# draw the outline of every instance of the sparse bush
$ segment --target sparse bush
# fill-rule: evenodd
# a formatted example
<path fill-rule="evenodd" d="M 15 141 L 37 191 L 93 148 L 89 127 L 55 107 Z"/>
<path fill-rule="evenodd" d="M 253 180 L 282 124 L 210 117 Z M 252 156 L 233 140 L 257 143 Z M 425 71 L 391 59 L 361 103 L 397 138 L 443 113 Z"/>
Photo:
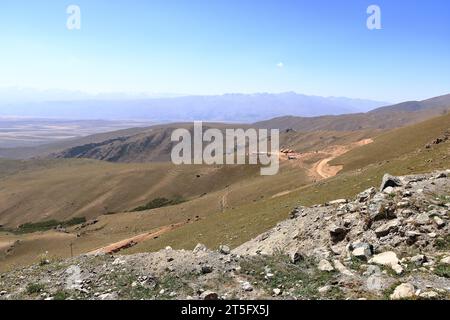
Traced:
<path fill-rule="evenodd" d="M 450 278 L 450 265 L 442 263 L 440 264 L 439 264 L 435 267 L 434 272 L 437 275 L 441 277 Z"/>
<path fill-rule="evenodd" d="M 146 204 L 142 206 L 139 206 L 130 211 L 132 212 L 141 211 L 143 211 L 158 208 L 174 205 L 184 202 L 183 198 L 177 197 L 173 199 L 168 199 L 163 197 L 161 198 L 156 198 L 152 200 Z"/>
<path fill-rule="evenodd" d="M 261 284 L 270 294 L 274 288 L 293 289 L 294 295 L 304 298 L 317 298 L 321 296 L 318 292 L 318 288 L 330 284 L 335 275 L 335 272 L 323 272 L 317 269 L 316 265 L 316 261 L 307 258 L 296 264 L 292 264 L 286 254 L 277 253 L 272 256 L 260 257 L 251 257 L 241 262 L 242 273 L 247 274 L 251 281 Z M 342 294 L 339 288 L 334 288 L 324 295 L 324 297 L 329 297 L 333 295 L 336 298 Z M 271 276 L 269 278 L 266 271 L 270 269 Z"/>
<path fill-rule="evenodd" d="M 56 300 L 65 300 L 70 296 L 67 291 L 62 290 L 58 290 L 53 296 L 53 299 Z"/>
<path fill-rule="evenodd" d="M 45 288 L 43 284 L 37 283 L 29 283 L 27 286 L 26 290 L 28 294 L 36 294 L 41 292 Z"/>
<path fill-rule="evenodd" d="M 12 232 L 18 234 L 22 234 L 35 232 L 40 231 L 46 231 L 60 226 L 64 228 L 79 224 L 86 222 L 86 217 L 76 217 L 69 220 L 64 221 L 50 220 L 40 222 L 32 223 L 26 223 L 21 225 L 16 229 L 9 230 Z"/>
<path fill-rule="evenodd" d="M 364 262 L 364 261 L 352 255 L 350 259 L 350 268 L 354 270 L 360 270 L 362 264 L 363 266 Z"/>
<path fill-rule="evenodd" d="M 443 238 L 439 238 L 435 240 L 434 245 L 438 250 L 450 250 L 450 235 L 448 234 Z"/>

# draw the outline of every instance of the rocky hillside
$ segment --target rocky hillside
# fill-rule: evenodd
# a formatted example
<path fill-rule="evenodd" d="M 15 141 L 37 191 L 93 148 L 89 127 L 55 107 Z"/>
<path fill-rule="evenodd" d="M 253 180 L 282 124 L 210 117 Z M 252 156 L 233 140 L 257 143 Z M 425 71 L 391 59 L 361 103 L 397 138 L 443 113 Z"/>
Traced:
<path fill-rule="evenodd" d="M 259 298 L 294 299 L 450 299 L 450 239 L 449 235 L 450 191 L 450 170 L 430 174 L 395 177 L 386 174 L 379 189 L 371 188 L 359 194 L 353 199 L 340 199 L 311 207 L 299 207 L 292 210 L 291 219 L 282 222 L 272 229 L 232 250 L 226 244 L 213 251 L 200 244 L 191 251 L 167 248 L 158 252 L 125 256 L 101 255 L 85 255 L 62 261 L 53 261 L 51 257 L 43 256 L 37 265 L 0 275 L 0 299 L 219 299 L 252 299 Z"/>
<path fill-rule="evenodd" d="M 171 152 L 173 145 L 170 139 L 173 128 L 162 129 L 158 128 L 145 133 L 141 133 L 132 136 L 118 137 L 99 142 L 76 146 L 69 148 L 58 153 L 50 155 L 55 158 L 87 158 L 117 162 L 133 162 L 156 161 L 169 161 Z"/>
<path fill-rule="evenodd" d="M 170 156 L 173 147 L 178 142 L 171 142 L 171 136 L 173 131 L 179 128 L 185 128 L 193 135 L 193 123 L 174 123 L 166 125 L 156 125 L 136 134 L 123 136 L 114 136 L 113 138 L 100 141 L 98 140 L 91 143 L 75 145 L 63 150 L 59 150 L 50 154 L 50 158 L 87 158 L 115 162 L 122 162 L 126 163 L 135 162 L 166 162 L 171 160 Z M 247 128 L 247 125 L 232 125 L 225 124 L 203 123 L 204 130 L 211 128 L 218 128 L 222 130 L 229 128 Z"/>

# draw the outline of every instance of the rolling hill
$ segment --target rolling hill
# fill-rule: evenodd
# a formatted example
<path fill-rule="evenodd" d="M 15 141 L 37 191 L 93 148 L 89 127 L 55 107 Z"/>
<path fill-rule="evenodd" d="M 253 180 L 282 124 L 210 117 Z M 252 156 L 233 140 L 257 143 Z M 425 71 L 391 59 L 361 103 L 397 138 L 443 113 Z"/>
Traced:
<path fill-rule="evenodd" d="M 34 160 L 29 165 L 19 164 L 20 169 L 14 171 L 12 163 L 6 163 L 8 169 L 0 179 L 0 224 L 15 227 L 24 223 L 55 219 L 61 221 L 76 217 L 94 218 L 102 214 L 127 211 L 145 204 L 153 199 L 160 198 L 190 200 L 204 196 L 215 191 L 222 190 L 228 185 L 259 174 L 258 168 L 254 166 L 224 166 L 220 167 L 206 166 L 186 166 L 180 167 L 167 163 L 135 164 L 117 164 L 92 160 L 63 159 L 46 161 L 40 160 L 36 165 Z"/>
<path fill-rule="evenodd" d="M 128 159 L 115 159 L 118 163 L 86 159 L 37 159 L 25 161 L 0 160 L 0 223 L 5 228 L 13 228 L 25 223 L 51 220 L 64 221 L 76 217 L 85 217 L 97 222 L 91 225 L 66 228 L 64 232 L 53 230 L 20 235 L 0 231 L 0 241 L 9 253 L 1 258 L 3 269 L 36 261 L 38 254 L 45 251 L 56 257 L 66 257 L 70 254 L 69 247 L 73 244 L 75 254 L 88 252 L 119 241 L 142 235 L 152 235 L 122 253 L 131 253 L 157 250 L 168 245 L 178 248 L 192 249 L 199 241 L 213 248 L 224 243 L 236 246 L 269 229 L 288 216 L 290 209 L 298 204 L 309 205 L 352 196 L 369 186 L 378 186 L 383 173 L 406 174 L 450 168 L 450 146 L 448 140 L 435 145 L 431 142 L 446 134 L 450 121 L 450 115 L 444 115 L 402 128 L 390 130 L 323 131 L 301 132 L 290 130 L 282 134 L 282 145 L 316 155 L 301 161 L 283 161 L 279 175 L 268 177 L 261 177 L 257 166 L 186 166 L 178 167 L 162 162 L 137 163 Z M 325 150 L 334 145 L 347 145 L 370 137 L 375 141 L 354 149 L 328 163 L 344 168 L 337 176 L 316 181 L 311 171 L 316 163 L 329 156 Z M 183 203 L 136 212 L 129 211 L 157 198 L 182 199 Z M 105 140 L 126 137 L 125 141 L 140 144 L 136 137 L 144 137 L 158 130 L 153 127 L 133 134 L 113 134 Z M 162 133 L 167 129 L 167 124 L 159 127 Z"/>
<path fill-rule="evenodd" d="M 299 152 L 311 151 L 310 148 L 322 149 L 328 145 L 339 144 L 347 137 L 347 143 L 358 141 L 356 137 L 363 139 L 374 135 L 384 130 L 401 127 L 405 125 L 417 122 L 446 112 L 450 107 L 450 95 L 449 95 L 418 102 L 407 102 L 393 106 L 385 107 L 363 114 L 352 114 L 337 116 L 327 116 L 307 118 L 291 117 L 278 118 L 253 124 L 256 128 L 275 128 L 283 130 L 281 138 L 281 145 L 291 148 Z M 169 161 L 171 148 L 170 133 L 178 127 L 192 128 L 190 124 L 171 124 L 153 127 L 143 132 L 127 137 L 121 137 L 96 143 L 77 146 L 52 155 L 58 158 L 87 158 L 117 162 L 132 162 Z M 220 128 L 229 127 L 229 128 L 238 127 L 248 128 L 248 125 L 219 125 Z M 209 126 L 218 126 L 218 124 L 205 124 L 205 128 Z"/>
<path fill-rule="evenodd" d="M 278 197 L 265 199 L 256 203 L 248 203 L 223 213 L 220 219 L 212 217 L 206 218 L 195 224 L 190 224 L 154 239 L 143 242 L 132 248 L 125 250 L 124 253 L 132 253 L 158 250 L 168 245 L 180 249 L 191 249 L 198 243 L 203 243 L 209 247 L 216 248 L 221 244 L 226 243 L 232 246 L 237 246 L 268 230 L 282 220 L 287 218 L 292 207 L 300 205 L 307 206 L 343 198 L 350 198 L 370 187 L 379 187 L 379 183 L 386 172 L 396 175 L 430 172 L 450 168 L 450 140 L 433 146 L 429 148 L 424 148 L 423 141 L 433 141 L 437 135 L 445 134 L 445 129 L 450 124 L 448 115 L 429 120 L 425 123 L 421 123 L 404 128 L 402 134 L 422 137 L 410 146 L 399 144 L 398 153 L 386 161 L 379 162 L 375 161 L 368 165 L 361 163 L 362 167 L 355 165 L 353 171 L 345 167 L 343 172 L 334 177 L 291 190 Z M 363 158 L 369 145 L 354 149 L 347 154 L 358 158 Z M 382 140 L 377 143 L 378 154 L 390 153 L 391 146 L 382 144 Z M 386 134 L 385 138 L 395 139 L 399 133 L 395 130 Z M 419 131 L 424 128 L 435 126 L 441 129 L 434 131 Z M 342 159 L 338 158 L 334 161 L 342 164 Z M 366 157 L 370 160 L 370 154 Z M 346 158 L 346 154 L 341 158 Z"/>
<path fill-rule="evenodd" d="M 86 158 L 116 162 L 147 162 L 170 161 L 170 155 L 172 148 L 175 143 L 171 142 L 171 135 L 173 131 L 179 128 L 184 128 L 189 130 L 193 136 L 193 125 L 186 123 L 175 123 L 173 124 L 154 126 L 147 129 L 136 134 L 127 136 L 120 136 L 106 140 L 87 144 L 78 145 L 49 155 L 50 157 L 59 158 Z M 248 128 L 248 125 L 240 125 L 213 123 L 203 123 L 204 130 L 211 128 L 217 128 L 224 130 L 227 128 Z"/>
<path fill-rule="evenodd" d="M 381 134 L 375 138 L 373 143 L 351 151 L 333 160 L 330 164 L 338 165 L 342 165 L 345 171 L 353 170 L 358 168 L 362 168 L 374 163 L 384 162 L 412 152 L 418 149 L 423 149 L 437 139 L 440 138 L 450 137 L 450 113 L 443 116 L 435 118 L 410 126 L 397 129 Z"/>
<path fill-rule="evenodd" d="M 446 95 L 421 101 L 406 102 L 390 106 L 379 108 L 366 113 L 350 114 L 333 116 L 309 117 L 296 117 L 292 116 L 280 117 L 265 121 L 258 122 L 253 125 L 258 127 L 273 128 L 278 128 L 282 130 L 291 129 L 299 131 L 316 131 L 321 130 L 344 131 L 350 131 L 366 129 L 377 129 L 384 130 L 396 128 L 419 122 L 427 119 L 447 113 L 450 109 L 450 95 Z"/>
<path fill-rule="evenodd" d="M 320 135 L 331 137 L 346 135 L 353 135 L 353 131 L 360 131 L 364 134 L 372 135 L 384 130 L 392 129 L 419 122 L 444 113 L 450 109 L 450 94 L 418 102 L 408 102 L 376 109 L 366 113 L 358 113 L 333 116 L 305 117 L 285 116 L 255 123 L 251 125 L 245 124 L 234 124 L 227 125 L 215 123 L 205 123 L 205 126 L 213 126 L 221 128 L 234 127 L 276 128 L 286 132 L 282 132 L 282 143 L 292 145 L 304 145 L 300 140 L 313 136 L 311 145 L 315 145 Z M 189 128 L 193 123 L 172 123 L 142 128 L 135 128 L 98 134 L 76 139 L 70 139 L 40 146 L 24 148 L 0 148 L 0 157 L 16 159 L 23 159 L 50 156 L 60 158 L 89 158 L 101 160 L 125 162 L 167 161 L 170 147 L 170 132 L 174 129 L 180 127 Z M 305 151 L 298 147 L 298 152 Z"/>
<path fill-rule="evenodd" d="M 147 131 L 150 127 L 134 127 L 130 128 L 99 133 L 76 138 L 65 139 L 55 142 L 47 143 L 37 146 L 6 148 L 0 148 L 0 158 L 19 159 L 27 159 L 37 157 L 45 157 L 52 153 L 60 151 L 77 146 L 93 143 L 101 142 L 110 139 L 114 139 L 120 137 L 125 137 L 130 136 Z"/>

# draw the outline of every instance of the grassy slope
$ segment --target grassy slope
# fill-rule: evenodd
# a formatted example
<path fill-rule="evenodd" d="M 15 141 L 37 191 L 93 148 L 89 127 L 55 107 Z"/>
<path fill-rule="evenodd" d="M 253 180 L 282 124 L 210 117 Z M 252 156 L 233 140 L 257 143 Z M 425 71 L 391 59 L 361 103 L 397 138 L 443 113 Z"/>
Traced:
<path fill-rule="evenodd" d="M 300 186 L 292 193 L 275 198 L 266 196 L 258 201 L 248 195 L 250 187 L 244 183 L 230 192 L 230 197 L 240 198 L 246 204 L 240 205 L 236 201 L 236 206 L 231 205 L 225 212 L 219 214 L 217 203 L 223 195 L 223 191 L 218 191 L 176 206 L 144 212 L 101 216 L 98 223 L 88 228 L 87 232 L 77 239 L 75 233 L 65 234 L 51 232 L 31 234 L 23 237 L 0 234 L 0 242 L 7 241 L 22 240 L 14 251 L 14 256 L 9 259 L 0 259 L 0 270 L 5 270 L 38 261 L 40 254 L 48 250 L 50 257 L 70 257 L 70 243 L 73 243 L 74 254 L 81 254 L 98 247 L 167 225 L 200 214 L 201 219 L 124 251 L 124 254 L 158 250 L 168 245 L 177 248 L 191 249 L 198 243 L 203 243 L 212 248 L 222 244 L 228 244 L 234 247 L 273 227 L 278 222 L 287 218 L 290 211 L 296 205 L 310 205 L 344 197 L 352 197 L 357 193 L 371 186 L 378 187 L 382 176 L 386 172 L 399 175 L 415 172 L 427 172 L 438 169 L 450 168 L 450 143 L 445 143 L 433 148 L 401 157 L 389 162 L 371 165 L 360 171 L 348 172 L 312 185 Z M 258 183 L 252 188 L 263 188 L 268 185 L 267 193 L 273 194 L 282 182 L 302 180 L 300 172 L 287 171 L 277 177 L 273 184 L 265 182 Z M 208 214 L 201 213 L 209 210 Z"/>
<path fill-rule="evenodd" d="M 206 166 L 187 166 L 175 167 L 168 163 L 112 163 L 92 160 L 76 159 L 37 159 L 29 161 L 0 160 L 0 223 L 13 228 L 22 223 L 55 219 L 60 221 L 75 217 L 85 217 L 90 218 L 111 212 L 119 212 L 126 211 L 146 203 L 157 197 L 173 198 L 180 197 L 187 200 L 218 190 L 228 191 L 225 186 L 246 180 L 247 188 L 241 188 L 239 193 L 231 192 L 229 196 L 230 202 L 238 204 L 246 200 L 259 200 L 261 196 L 269 195 L 271 190 L 285 190 L 305 184 L 307 180 L 302 170 L 296 170 L 291 174 L 274 178 L 272 183 L 258 175 L 258 168 L 246 166 L 241 168 L 227 166 L 223 168 Z M 301 152 L 324 148 L 333 144 L 346 144 L 372 136 L 372 131 L 357 131 L 355 132 L 322 132 L 306 133 L 292 132 L 282 134 L 281 146 L 292 148 Z M 292 174 L 300 175 L 296 182 L 289 179 Z M 197 178 L 198 173 L 201 177 Z"/>
<path fill-rule="evenodd" d="M 309 186 L 303 187 L 287 195 L 280 197 L 242 206 L 233 210 L 229 210 L 219 215 L 211 216 L 195 224 L 188 225 L 162 236 L 157 239 L 150 240 L 128 250 L 129 253 L 157 250 L 171 244 L 175 248 L 183 248 L 192 249 L 198 242 L 203 243 L 211 247 L 216 247 L 221 244 L 236 246 L 250 239 L 274 226 L 277 222 L 288 217 L 289 211 L 297 204 L 310 205 L 344 197 L 348 198 L 371 186 L 378 187 L 384 173 L 388 172 L 397 175 L 416 173 L 450 168 L 450 146 L 449 142 L 427 149 L 418 149 L 441 132 L 449 123 L 449 116 L 444 116 L 407 128 L 393 131 L 385 135 L 378 143 L 376 155 L 390 154 L 390 161 L 379 162 L 378 158 L 372 159 L 372 153 L 367 153 L 364 147 L 353 150 L 354 158 L 363 159 L 362 163 L 375 162 L 360 170 L 348 171 L 335 177 Z M 391 153 L 392 145 L 383 143 L 403 136 L 407 138 L 408 134 L 418 137 L 409 138 L 396 146 L 395 152 Z M 402 155 L 395 158 L 396 154 Z"/>
<path fill-rule="evenodd" d="M 379 108 L 366 113 L 348 114 L 333 116 L 305 117 L 285 116 L 255 123 L 256 126 L 263 127 L 284 129 L 291 128 L 304 131 L 332 130 L 339 131 L 350 131 L 364 129 L 392 129 L 414 124 L 447 113 L 450 109 L 450 95 L 446 95 L 421 101 L 411 101 L 405 102 L 395 105 Z"/>
<path fill-rule="evenodd" d="M 395 158 L 403 154 L 411 152 L 418 148 L 424 148 L 426 144 L 443 134 L 446 130 L 450 130 L 450 114 L 431 119 L 413 126 L 401 128 L 382 134 L 375 138 L 373 143 L 351 151 L 333 160 L 330 164 L 335 165 L 344 165 L 344 170 L 348 171 L 364 167 L 370 164 L 388 160 Z"/>
<path fill-rule="evenodd" d="M 0 223 L 13 228 L 22 223 L 40 221 L 52 219 L 65 220 L 75 216 L 95 217 L 105 213 L 126 211 L 144 204 L 157 197 L 190 199 L 217 190 L 222 190 L 226 186 L 240 180 L 258 175 L 258 168 L 237 166 L 229 167 L 191 166 L 178 167 L 168 163 L 136 164 L 117 164 L 88 160 L 49 160 L 50 165 L 46 167 L 45 162 L 35 165 L 19 163 L 20 168 L 25 167 L 19 173 L 12 174 L 15 170 L 9 162 L 4 174 L 0 179 Z"/>
<path fill-rule="evenodd" d="M 235 176 L 239 175 L 239 179 L 227 186 L 221 181 L 226 177 L 234 174 L 222 172 L 216 176 L 216 190 L 208 181 L 208 194 L 175 206 L 157 209 L 146 212 L 106 215 L 99 217 L 99 223 L 89 228 L 85 234 L 78 238 L 72 233 L 63 235 L 54 233 L 34 234 L 24 238 L 20 238 L 21 242 L 14 251 L 14 258 L 1 261 L 2 268 L 8 268 L 36 261 L 38 254 L 47 249 L 51 255 L 61 257 L 68 256 L 70 243 L 74 242 L 74 253 L 79 254 L 122 239 L 166 225 L 191 219 L 191 223 L 187 224 L 156 239 L 149 240 L 125 251 L 127 253 L 157 250 L 168 245 L 178 248 L 192 249 L 199 241 L 213 248 L 223 243 L 236 246 L 274 226 L 279 221 L 285 219 L 292 208 L 298 204 L 309 205 L 343 197 L 352 197 L 358 192 L 370 186 L 378 186 L 382 176 L 386 171 L 395 174 L 406 174 L 414 172 L 423 172 L 450 167 L 449 142 L 429 149 L 423 149 L 423 141 L 428 142 L 436 137 L 435 127 L 444 128 L 449 119 L 441 116 L 425 126 L 431 130 L 424 130 L 423 123 L 407 129 L 410 135 L 421 133 L 421 139 L 414 139 L 413 146 L 406 145 L 407 150 L 415 150 L 411 152 L 399 150 L 402 144 L 396 146 L 396 152 L 407 153 L 389 161 L 372 160 L 374 163 L 361 170 L 348 171 L 333 178 L 311 185 L 306 185 L 308 181 L 304 171 L 297 168 L 283 167 L 280 174 L 273 177 L 261 177 L 257 174 L 236 171 Z M 140 182 L 145 180 L 134 180 L 143 173 L 129 164 L 108 164 L 99 171 L 89 171 L 89 173 L 106 177 L 105 183 L 111 180 L 110 175 L 116 172 L 122 176 L 124 168 L 139 174 L 129 177 L 134 184 L 126 183 L 127 188 L 141 188 Z M 198 180 L 188 183 L 177 175 L 177 180 L 170 180 L 174 190 L 196 188 L 205 183 Z M 294 189 L 291 193 L 274 198 L 270 196 L 280 192 Z M 379 152 L 388 154 L 389 145 L 381 144 Z M 396 130 L 386 136 L 385 140 L 393 139 L 399 135 Z M 0 242 L 17 238 L 0 234 Z M 224 212 L 220 212 L 223 198 L 227 199 Z M 357 149 L 371 159 L 372 155 L 361 148 Z M 81 161 L 88 168 L 97 162 Z M 80 166 L 71 164 L 76 174 L 80 171 Z M 126 193 L 118 200 L 123 202 L 130 195 Z M 192 222 L 196 214 L 201 218 L 197 221 Z M 116 170 L 106 170 L 109 165 Z M 187 178 L 195 172 L 189 171 Z M 56 245 L 54 237 L 59 237 Z M 40 182 L 37 176 L 34 182 Z M 63 168 L 67 165 L 59 163 Z M 158 171 L 165 170 L 161 166 Z"/>
<path fill-rule="evenodd" d="M 303 169 L 290 166 L 286 164 L 282 166 L 280 174 L 270 177 L 260 176 L 258 168 L 242 167 L 224 167 L 216 175 L 210 174 L 200 178 L 196 178 L 193 165 L 186 173 L 188 177 L 179 174 L 174 181 L 170 180 L 169 186 L 178 190 L 187 190 L 191 192 L 199 192 L 200 188 L 209 188 L 206 194 L 194 197 L 189 201 L 177 205 L 140 212 L 119 213 L 99 216 L 96 224 L 80 230 L 68 229 L 70 233 L 66 234 L 57 233 L 53 231 L 21 235 L 16 235 L 0 233 L 0 270 L 5 270 L 37 261 L 39 255 L 48 250 L 50 257 L 68 257 L 70 253 L 70 244 L 73 243 L 73 254 L 81 254 L 123 239 L 151 231 L 164 226 L 189 221 L 194 225 L 222 211 L 222 207 L 226 210 L 231 210 L 247 203 L 257 203 L 287 189 L 292 189 L 307 184 L 309 180 Z M 16 240 L 20 240 L 10 255 L 5 256 L 1 248 L 3 242 L 5 250 Z M 188 183 L 189 178 L 193 173 L 195 178 L 194 183 Z M 132 185 L 126 184 L 131 188 L 143 188 L 138 184 Z M 131 166 L 123 164 L 124 165 L 111 165 L 118 168 Z M 157 187 L 158 192 L 169 191 L 168 187 L 163 190 Z M 212 166 L 203 169 L 212 170 Z M 121 197 L 120 193 L 116 193 L 116 197 Z M 81 233 L 80 238 L 75 235 Z"/>
<path fill-rule="evenodd" d="M 348 144 L 375 136 L 377 132 L 376 130 L 360 130 L 356 131 L 325 131 L 303 132 L 283 132 L 280 136 L 280 147 L 292 149 L 298 152 L 310 152 L 327 148 L 331 145 L 348 145 Z"/>

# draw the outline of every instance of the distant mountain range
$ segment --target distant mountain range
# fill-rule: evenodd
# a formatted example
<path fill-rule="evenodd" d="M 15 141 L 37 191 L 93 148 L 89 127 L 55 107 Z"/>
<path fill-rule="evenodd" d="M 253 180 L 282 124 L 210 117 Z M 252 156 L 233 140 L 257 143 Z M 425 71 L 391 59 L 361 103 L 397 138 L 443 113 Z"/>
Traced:
<path fill-rule="evenodd" d="M 277 94 L 262 93 L 258 94 L 230 94 L 211 96 L 192 96 L 136 99 L 122 98 L 114 99 L 107 97 L 107 99 L 73 99 L 73 94 L 64 100 L 13 103 L 0 99 L 0 116 L 37 117 L 71 119 L 140 120 L 149 120 L 158 122 L 169 121 L 190 121 L 194 120 L 236 122 L 253 122 L 286 115 L 309 117 L 325 115 L 335 115 L 364 112 L 389 104 L 385 102 L 339 97 L 331 97 L 309 96 L 290 92 Z"/>

